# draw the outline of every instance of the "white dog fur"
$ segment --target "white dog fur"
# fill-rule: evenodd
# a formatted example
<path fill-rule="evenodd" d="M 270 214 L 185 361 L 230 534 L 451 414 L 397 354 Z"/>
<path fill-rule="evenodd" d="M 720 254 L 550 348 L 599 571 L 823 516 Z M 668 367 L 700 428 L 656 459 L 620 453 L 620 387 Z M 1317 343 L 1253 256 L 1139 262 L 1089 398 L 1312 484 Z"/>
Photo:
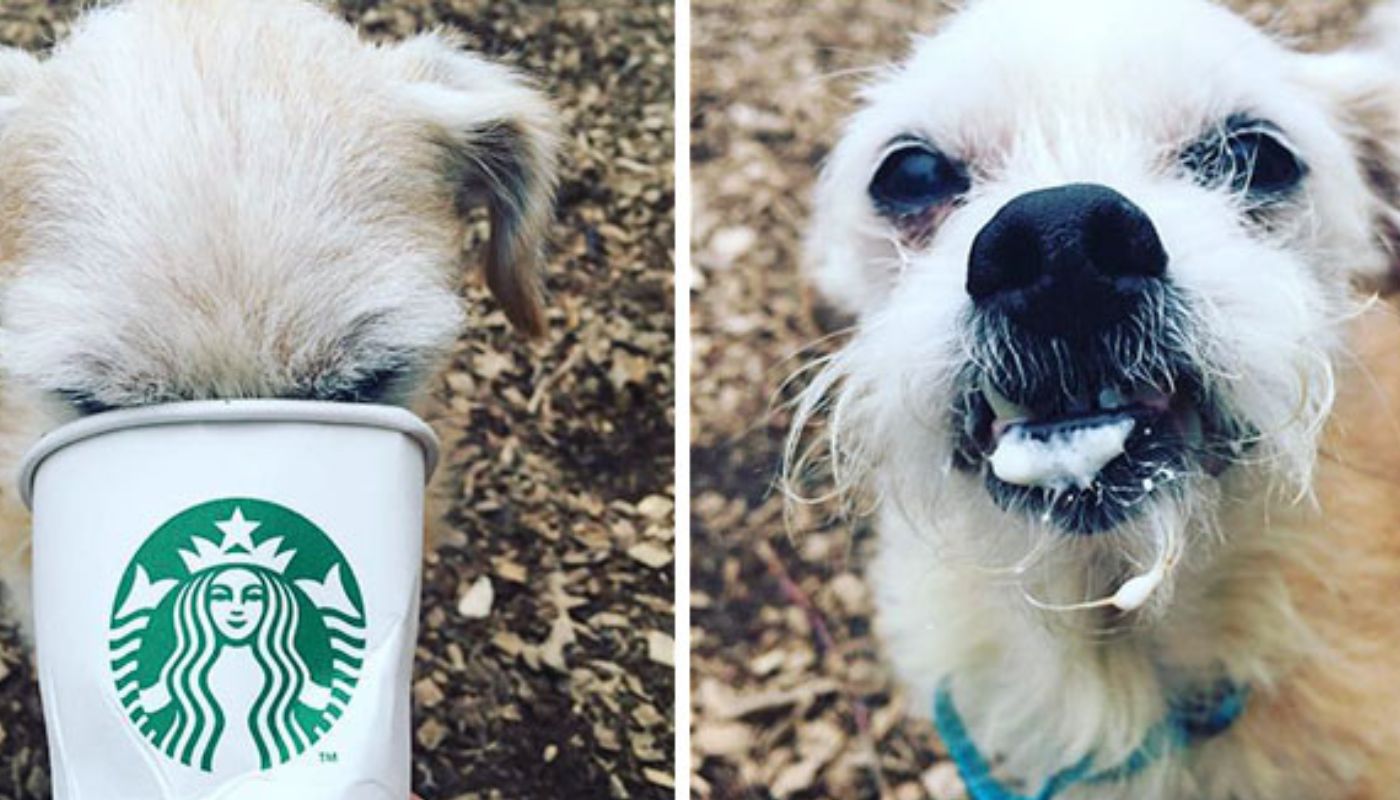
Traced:
<path fill-rule="evenodd" d="M 69 38 L 43 63 L 19 51 L 0 52 L 0 266 L 6 283 L 0 313 L 0 362 L 5 367 L 3 452 L 8 465 L 39 430 L 72 415 L 137 405 L 204 398 L 273 397 L 411 404 L 465 322 L 457 292 L 470 210 L 484 205 L 493 228 L 484 275 L 511 321 L 530 335 L 545 329 L 535 266 L 551 211 L 555 176 L 556 121 L 548 103 L 519 74 L 464 51 L 451 36 L 432 32 L 390 46 L 371 46 L 328 10 L 299 0 L 132 0 L 84 15 Z M 0 572 L 23 616 L 28 534 L 7 478 Z"/>
<path fill-rule="evenodd" d="M 800 403 L 789 455 L 793 481 L 820 455 L 829 458 L 841 489 L 873 503 L 880 550 L 869 572 L 889 655 L 921 714 L 929 714 L 936 685 L 948 677 L 973 739 L 1003 775 L 1034 787 L 1090 753 L 1100 765 L 1117 763 L 1141 743 L 1176 689 L 1223 676 L 1252 689 L 1246 713 L 1229 732 L 1163 758 L 1133 781 L 1075 788 L 1065 798 L 1253 800 L 1400 797 L 1400 626 L 1384 611 L 1400 593 L 1400 550 L 1395 543 L 1392 483 L 1366 482 L 1364 458 L 1389 464 L 1396 410 L 1374 401 L 1343 421 L 1364 428 L 1349 467 L 1318 454 L 1341 413 L 1334 400 L 1377 388 L 1356 362 L 1366 291 L 1385 284 L 1392 273 L 1400 144 L 1400 6 L 1383 9 L 1360 46 L 1326 56 L 1293 52 L 1206 0 L 974 0 L 866 88 L 820 180 L 808 244 L 807 275 L 824 300 L 858 320 L 846 345 L 823 366 Z M 1111 186 L 1147 212 L 1171 258 L 1167 274 L 1193 298 L 1190 358 L 1232 412 L 1260 433 L 1258 442 L 1222 475 L 1177 474 L 1174 489 L 1152 494 L 1150 510 L 1106 533 L 1076 538 L 1026 513 L 1002 511 L 982 488 L 982 476 L 954 469 L 948 412 L 957 370 L 974 356 L 964 318 L 971 304 L 964 287 L 973 238 L 1007 201 L 1029 190 L 1087 180 Z M 1236 111 L 1271 119 L 1310 167 L 1300 199 L 1265 227 L 1247 224 L 1239 197 L 1181 174 L 1174 154 Z M 972 189 L 925 240 L 909 241 L 876 211 L 867 189 L 890 142 L 913 134 L 967 163 Z M 1135 613 L 1043 611 L 1027 601 L 1069 602 L 1105 596 L 1151 561 L 1165 541 L 1183 549 L 1181 559 L 1146 608 Z M 816 455 L 805 444 L 824 418 Z"/>

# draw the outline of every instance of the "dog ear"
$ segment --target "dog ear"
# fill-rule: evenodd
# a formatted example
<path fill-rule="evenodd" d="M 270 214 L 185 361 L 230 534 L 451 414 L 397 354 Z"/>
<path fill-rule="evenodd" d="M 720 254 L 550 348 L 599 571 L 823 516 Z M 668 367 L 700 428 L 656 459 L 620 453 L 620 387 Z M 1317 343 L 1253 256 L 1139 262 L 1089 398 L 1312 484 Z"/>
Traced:
<path fill-rule="evenodd" d="M 1355 276 L 1364 288 L 1389 293 L 1400 290 L 1400 4 L 1384 3 L 1375 10 L 1363 25 L 1355 44 L 1347 49 L 1333 53 L 1304 56 L 1304 80 L 1321 92 L 1353 149 L 1368 198 L 1367 220 L 1380 257 L 1354 267 Z"/>
<path fill-rule="evenodd" d="M 392 54 L 407 82 L 405 90 L 433 127 L 445 150 L 444 174 L 453 182 L 456 210 L 465 223 L 467 212 L 483 204 L 488 210 L 491 232 L 484 268 L 486 283 L 516 329 L 535 338 L 545 331 L 542 291 L 538 270 L 550 220 L 557 181 L 558 122 L 551 105 L 516 72 L 460 49 L 459 43 L 439 32 L 414 37 L 395 47 Z"/>

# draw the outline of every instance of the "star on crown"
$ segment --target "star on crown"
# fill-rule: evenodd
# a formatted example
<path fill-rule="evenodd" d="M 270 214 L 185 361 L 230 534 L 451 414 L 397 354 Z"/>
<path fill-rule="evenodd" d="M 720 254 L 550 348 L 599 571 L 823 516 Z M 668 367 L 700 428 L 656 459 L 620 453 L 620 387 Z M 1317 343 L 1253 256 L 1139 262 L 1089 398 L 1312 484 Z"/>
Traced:
<path fill-rule="evenodd" d="M 219 545 L 208 539 L 196 536 L 191 538 L 195 552 L 182 549 L 179 554 L 191 574 L 219 567 L 242 565 L 260 567 L 281 575 L 296 555 L 296 550 L 279 551 L 283 541 L 283 537 L 272 537 L 255 546 L 250 535 L 262 524 L 245 518 L 240 507 L 235 507 L 231 518 L 213 523 L 224 535 Z"/>

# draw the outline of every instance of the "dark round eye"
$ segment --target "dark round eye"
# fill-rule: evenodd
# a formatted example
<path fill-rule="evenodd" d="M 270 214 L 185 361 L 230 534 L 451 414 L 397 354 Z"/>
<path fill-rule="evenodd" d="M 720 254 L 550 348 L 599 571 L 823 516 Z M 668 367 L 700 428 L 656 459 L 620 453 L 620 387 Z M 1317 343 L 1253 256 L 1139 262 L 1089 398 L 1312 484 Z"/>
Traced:
<path fill-rule="evenodd" d="M 1254 121 L 1241 121 L 1226 125 L 1226 129 L 1194 144 L 1183 153 L 1183 161 L 1204 184 L 1213 186 L 1227 184 L 1236 191 L 1246 193 L 1255 198 L 1266 200 L 1286 195 L 1300 184 L 1307 174 L 1307 166 L 1281 138 L 1277 128 L 1270 123 Z"/>
<path fill-rule="evenodd" d="M 970 187 L 970 181 L 962 165 L 922 144 L 910 144 L 891 151 L 880 165 L 869 187 L 870 195 L 880 212 L 899 215 L 915 213 L 965 193 Z"/>

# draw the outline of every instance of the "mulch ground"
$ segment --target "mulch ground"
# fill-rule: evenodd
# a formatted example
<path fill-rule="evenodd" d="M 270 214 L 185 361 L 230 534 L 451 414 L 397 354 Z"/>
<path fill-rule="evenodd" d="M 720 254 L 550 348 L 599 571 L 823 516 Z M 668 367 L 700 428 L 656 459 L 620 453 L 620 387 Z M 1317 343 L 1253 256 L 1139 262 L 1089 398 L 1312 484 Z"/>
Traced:
<path fill-rule="evenodd" d="M 519 344 L 473 278 L 465 290 L 475 321 L 454 354 L 451 369 L 435 389 L 430 418 L 444 441 L 445 547 L 428 561 L 414 695 L 414 787 L 426 800 L 671 797 L 674 771 L 673 386 L 673 7 L 669 1 L 552 5 L 528 0 L 341 0 L 339 9 L 372 39 L 390 40 L 441 24 L 459 28 L 472 46 L 534 74 L 562 110 L 569 135 L 548 283 L 552 298 L 551 335 L 543 345 Z M 42 718 L 30 661 L 9 633 L 0 638 L 0 800 L 49 797 Z M 64 34 L 78 2 L 7 0 L 0 7 L 0 41 L 42 51 Z"/>
<path fill-rule="evenodd" d="M 955 770 L 943 760 L 927 716 L 909 713 L 908 699 L 892 681 L 872 629 L 872 608 L 860 571 L 871 551 L 872 531 L 838 518 L 834 509 L 800 509 L 785 523 L 783 500 L 774 490 L 782 439 L 788 427 L 784 381 L 804 364 L 840 344 L 822 341 L 801 300 L 797 263 L 811 185 L 865 72 L 905 53 L 909 34 L 930 31 L 949 4 L 935 0 L 698 0 L 693 13 L 692 171 L 695 189 L 693 260 L 692 586 L 693 796 L 709 799 L 823 798 L 901 800 L 952 800 L 963 795 Z M 1342 41 L 1368 0 L 1241 1 L 1230 3 L 1264 26 L 1320 48 Z"/>

